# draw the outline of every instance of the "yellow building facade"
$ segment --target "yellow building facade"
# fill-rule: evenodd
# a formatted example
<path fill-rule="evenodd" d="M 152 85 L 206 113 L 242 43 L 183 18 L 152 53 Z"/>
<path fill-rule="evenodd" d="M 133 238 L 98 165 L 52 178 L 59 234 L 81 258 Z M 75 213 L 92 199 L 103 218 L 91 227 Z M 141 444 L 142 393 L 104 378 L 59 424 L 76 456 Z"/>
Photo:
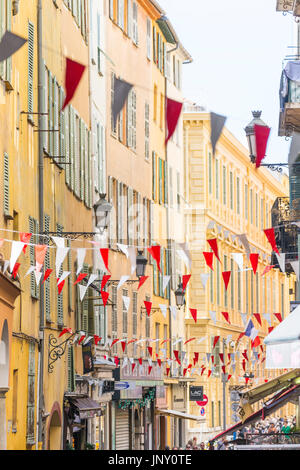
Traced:
<path fill-rule="evenodd" d="M 189 429 L 190 437 L 196 436 L 202 440 L 212 438 L 219 430 L 234 424 L 229 391 L 246 386 L 244 373 L 253 374 L 248 386 L 262 383 L 272 377 L 272 372 L 265 371 L 264 348 L 259 346 L 253 349 L 259 355 L 257 361 L 251 352 L 251 341 L 246 335 L 240 338 L 250 317 L 262 343 L 270 327 L 279 323 L 274 314 L 280 312 L 283 318 L 290 308 L 289 303 L 293 299 L 294 275 L 289 277 L 276 268 L 263 275 L 266 266 L 271 265 L 271 249 L 263 230 L 272 227 L 271 210 L 277 197 L 287 197 L 289 192 L 288 178 L 285 174 L 277 177 L 265 168 L 255 169 L 249 158 L 247 149 L 224 127 L 213 157 L 210 141 L 210 115 L 199 108 L 187 106 L 184 116 L 184 134 L 186 165 L 186 198 L 191 206 L 188 211 L 190 248 L 192 253 L 192 274 L 187 305 L 198 310 L 197 323 L 190 317 L 186 321 L 186 337 L 201 339 L 200 343 L 192 342 L 188 345 L 189 362 L 193 363 L 194 353 L 199 352 L 198 369 L 195 373 L 196 385 L 202 385 L 208 401 L 201 416 L 205 419 L 200 425 L 194 424 Z M 203 252 L 212 252 L 207 239 L 217 239 L 220 263 L 214 255 L 213 271 L 206 265 Z M 255 276 L 240 236 L 246 234 L 251 253 L 259 253 L 258 269 Z M 232 271 L 227 292 L 221 275 L 225 271 Z M 195 402 L 189 402 L 190 413 L 200 415 L 200 406 Z M 243 255 L 243 270 L 240 269 L 234 258 L 234 253 Z M 223 372 L 231 376 L 224 386 L 222 382 Z M 261 326 L 252 313 L 260 313 Z M 216 336 L 220 338 L 213 349 L 213 343 Z M 229 323 L 222 313 L 228 313 Z"/>

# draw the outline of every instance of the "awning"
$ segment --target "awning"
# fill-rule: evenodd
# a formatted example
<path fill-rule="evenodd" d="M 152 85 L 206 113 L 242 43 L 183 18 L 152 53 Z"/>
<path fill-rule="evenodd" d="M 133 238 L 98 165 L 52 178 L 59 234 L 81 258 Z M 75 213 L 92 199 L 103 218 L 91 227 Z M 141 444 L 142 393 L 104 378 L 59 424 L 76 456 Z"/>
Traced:
<path fill-rule="evenodd" d="M 300 306 L 299 306 L 289 315 L 263 340 L 266 345 L 266 369 L 300 368 Z"/>
<path fill-rule="evenodd" d="M 300 396 L 300 386 L 295 385 L 286 390 L 278 393 L 267 402 L 264 405 L 260 410 L 254 413 L 245 420 L 244 423 L 242 421 L 215 436 L 211 441 L 211 442 L 216 440 L 228 434 L 230 434 L 247 425 L 265 419 L 269 415 L 273 413 L 278 409 L 285 405 L 287 402 L 292 401 L 295 396 Z"/>
<path fill-rule="evenodd" d="M 90 417 L 99 416 L 101 415 L 101 407 L 100 403 L 97 402 L 90 398 L 74 398 L 69 397 L 68 400 L 72 404 L 78 409 L 80 418 L 85 419 Z"/>
<path fill-rule="evenodd" d="M 203 418 L 199 416 L 193 415 L 173 410 L 166 410 L 156 409 L 156 414 L 157 414 L 174 417 L 185 419 L 191 419 L 189 420 L 199 421 L 203 420 Z"/>

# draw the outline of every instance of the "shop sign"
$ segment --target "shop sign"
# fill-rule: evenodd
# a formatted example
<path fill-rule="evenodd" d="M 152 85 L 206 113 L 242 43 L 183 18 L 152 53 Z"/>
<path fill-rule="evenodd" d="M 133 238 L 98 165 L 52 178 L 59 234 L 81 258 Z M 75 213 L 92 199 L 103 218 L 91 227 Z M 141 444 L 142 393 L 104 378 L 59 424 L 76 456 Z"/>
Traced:
<path fill-rule="evenodd" d="M 189 389 L 189 397 L 190 401 L 202 401 L 203 399 L 203 386 L 190 386 Z"/>
<path fill-rule="evenodd" d="M 87 411 L 81 411 L 80 414 L 80 419 L 85 419 L 92 418 L 97 416 L 101 416 L 101 410 L 89 410 Z"/>
<path fill-rule="evenodd" d="M 120 390 L 119 393 L 120 394 L 119 399 L 139 399 L 143 398 L 143 390 L 142 386 L 135 386 L 135 388 L 131 388 L 131 387 L 125 390 Z"/>
<path fill-rule="evenodd" d="M 92 347 L 90 343 L 82 347 L 83 367 L 83 373 L 85 374 L 94 371 L 93 357 L 92 352 Z"/>

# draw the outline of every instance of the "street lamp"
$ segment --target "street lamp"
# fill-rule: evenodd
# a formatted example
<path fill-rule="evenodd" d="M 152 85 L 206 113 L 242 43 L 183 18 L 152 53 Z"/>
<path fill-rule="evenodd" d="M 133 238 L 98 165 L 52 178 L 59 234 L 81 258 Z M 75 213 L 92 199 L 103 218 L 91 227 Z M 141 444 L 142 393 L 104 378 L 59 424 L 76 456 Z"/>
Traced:
<path fill-rule="evenodd" d="M 110 203 L 105 199 L 106 195 L 107 194 L 100 194 L 100 198 L 99 201 L 97 201 L 93 207 L 94 208 L 95 216 L 96 223 L 95 224 L 102 234 L 106 228 L 107 230 L 109 217 L 111 211 L 113 207 L 111 203 Z"/>
<path fill-rule="evenodd" d="M 147 264 L 147 260 L 143 255 L 143 251 L 138 250 L 138 254 L 136 258 L 136 276 L 139 278 L 145 275 L 145 269 Z"/>
<path fill-rule="evenodd" d="M 178 308 L 181 308 L 185 303 L 185 297 L 182 283 L 179 283 L 177 290 L 175 292 L 176 304 Z"/>
<path fill-rule="evenodd" d="M 254 127 L 256 125 L 265 126 L 263 127 L 268 127 L 266 123 L 260 119 L 261 113 L 262 115 L 262 111 L 252 111 L 253 118 L 251 122 L 246 126 L 245 130 L 249 148 L 250 156 L 249 154 L 252 163 L 255 163 L 257 154 L 256 149 L 256 143 Z"/>

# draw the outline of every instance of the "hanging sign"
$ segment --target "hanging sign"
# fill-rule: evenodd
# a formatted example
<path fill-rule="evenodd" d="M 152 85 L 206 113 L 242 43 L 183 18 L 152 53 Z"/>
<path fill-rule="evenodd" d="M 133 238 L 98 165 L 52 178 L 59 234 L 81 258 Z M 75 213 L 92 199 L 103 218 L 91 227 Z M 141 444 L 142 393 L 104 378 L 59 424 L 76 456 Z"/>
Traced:
<path fill-rule="evenodd" d="M 203 386 L 190 386 L 189 391 L 189 400 L 192 401 L 203 401 Z"/>

